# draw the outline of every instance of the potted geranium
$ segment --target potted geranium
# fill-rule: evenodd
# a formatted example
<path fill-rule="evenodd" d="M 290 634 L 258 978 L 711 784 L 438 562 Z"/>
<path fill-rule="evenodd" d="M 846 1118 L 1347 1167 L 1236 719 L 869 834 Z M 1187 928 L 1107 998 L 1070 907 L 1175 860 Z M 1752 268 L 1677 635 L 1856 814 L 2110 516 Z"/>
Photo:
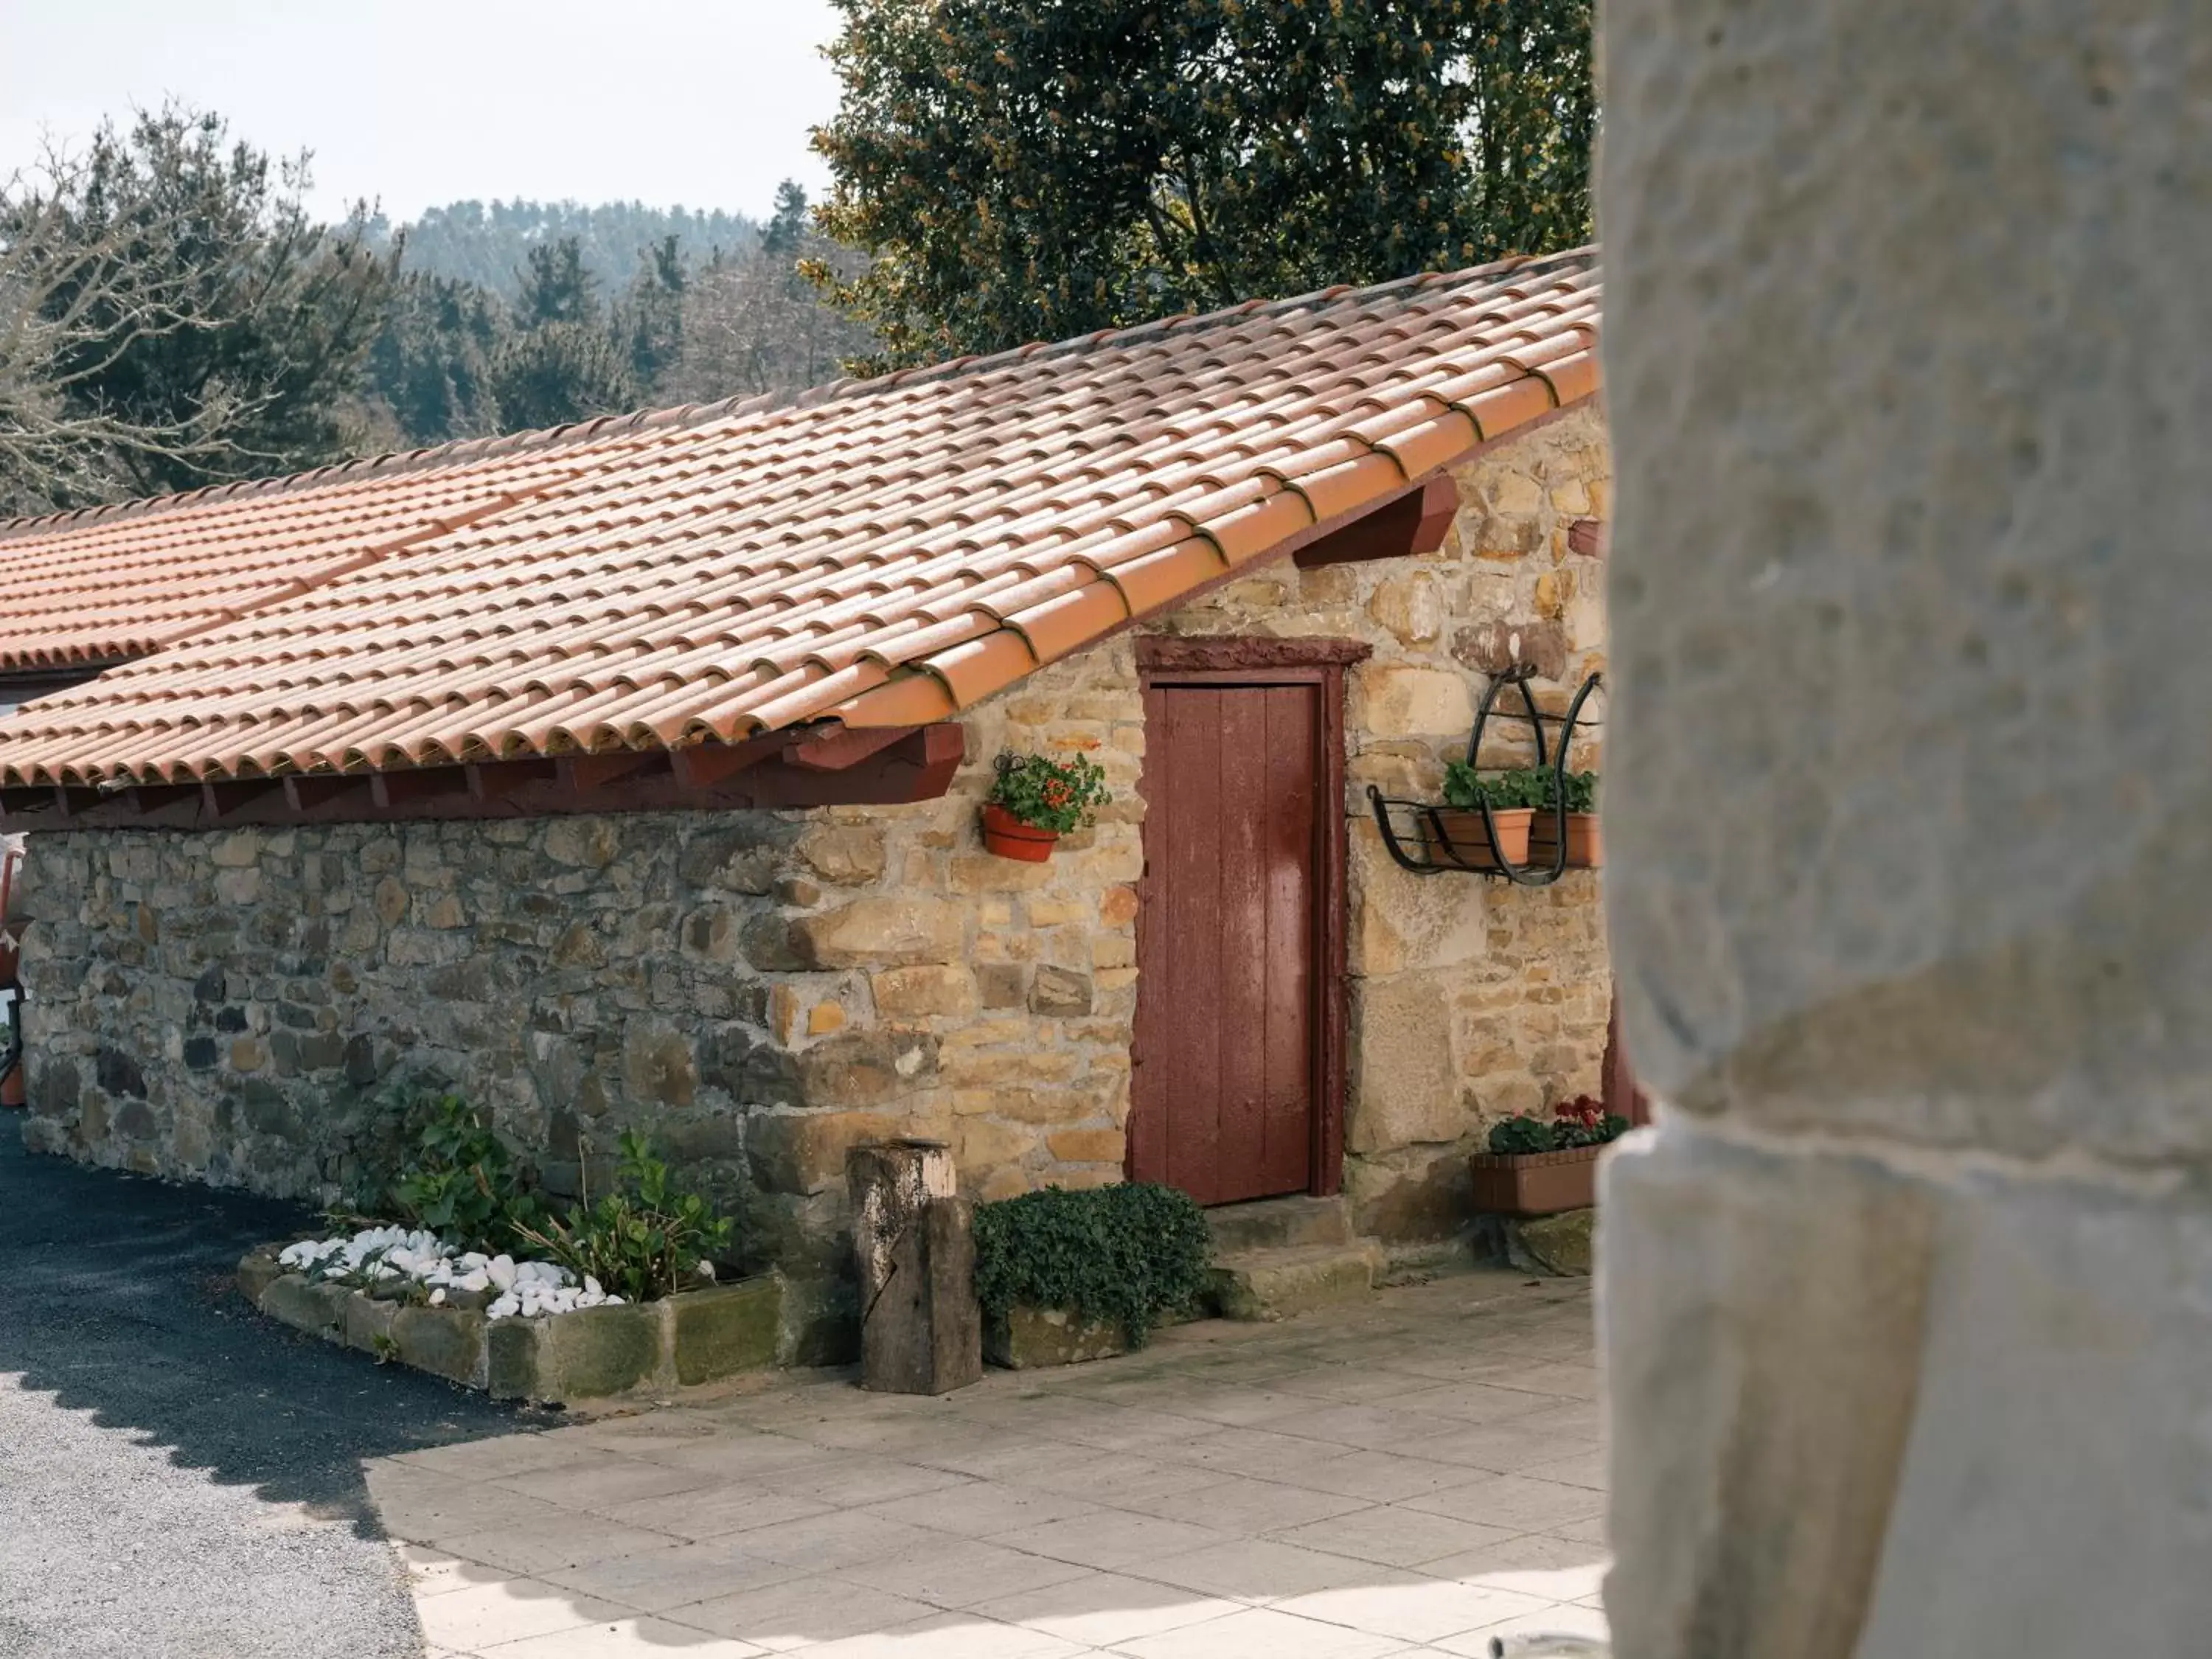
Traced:
<path fill-rule="evenodd" d="M 1556 860 L 1560 827 L 1559 797 L 1564 794 L 1566 855 L 1564 861 L 1566 866 L 1595 868 L 1602 865 L 1601 843 L 1595 804 L 1597 777 L 1595 772 L 1583 771 L 1556 775 L 1546 768 L 1540 774 L 1544 784 L 1542 796 L 1532 822 L 1529 842 L 1530 859 L 1540 867 L 1550 867 Z"/>
<path fill-rule="evenodd" d="M 1081 755 L 1060 762 L 1042 755 L 1003 753 L 996 759 L 994 780 L 981 815 L 985 849 L 997 855 L 1024 861 L 1045 862 L 1060 836 L 1094 823 L 1097 809 L 1110 801 L 1103 768 Z"/>
<path fill-rule="evenodd" d="M 1488 1135 L 1487 1151 L 1471 1158 L 1474 1204 L 1477 1212 L 1523 1218 L 1543 1216 L 1594 1206 L 1595 1166 L 1602 1147 L 1628 1130 L 1628 1120 L 1606 1113 L 1599 1102 L 1587 1096 L 1556 1106 L 1549 1120 L 1526 1112 L 1494 1123 Z"/>
<path fill-rule="evenodd" d="M 1483 869 L 1525 866 L 1528 860 L 1531 823 L 1544 792 L 1543 774 L 1533 769 L 1513 769 L 1485 775 L 1465 762 L 1453 762 L 1447 768 L 1443 791 L 1447 806 L 1422 817 L 1425 837 L 1440 831 L 1447 845 L 1431 848 L 1431 856 Z M 1487 803 L 1495 839 L 1486 828 L 1481 805 Z"/>

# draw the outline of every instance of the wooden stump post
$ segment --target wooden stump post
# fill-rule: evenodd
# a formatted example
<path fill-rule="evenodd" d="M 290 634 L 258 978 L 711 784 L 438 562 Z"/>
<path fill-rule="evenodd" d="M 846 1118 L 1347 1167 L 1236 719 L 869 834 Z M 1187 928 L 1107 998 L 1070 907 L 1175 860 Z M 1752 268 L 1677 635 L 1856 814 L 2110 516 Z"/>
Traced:
<path fill-rule="evenodd" d="M 981 1321 L 974 1290 L 973 1207 L 955 1194 L 954 1169 L 948 1148 L 939 1142 L 904 1140 L 854 1148 L 848 1166 L 862 1317 L 862 1384 L 872 1391 L 939 1395 L 977 1382 L 981 1376 Z"/>

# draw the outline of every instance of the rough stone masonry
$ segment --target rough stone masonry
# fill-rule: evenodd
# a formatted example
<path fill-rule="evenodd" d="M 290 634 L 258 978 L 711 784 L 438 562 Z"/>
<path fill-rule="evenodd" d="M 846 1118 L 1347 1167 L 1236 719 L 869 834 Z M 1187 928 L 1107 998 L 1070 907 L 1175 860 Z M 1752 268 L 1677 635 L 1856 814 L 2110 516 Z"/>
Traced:
<path fill-rule="evenodd" d="M 949 1140 L 968 1197 L 1118 1180 L 1125 1158 L 1142 814 L 1143 707 L 1133 643 L 1125 637 L 1050 666 L 968 715 L 968 760 L 945 801 L 795 813 L 622 816 L 219 833 L 83 832 L 33 837 L 28 884 L 37 918 L 26 946 L 33 1146 L 138 1170 L 311 1198 L 338 1194 L 389 1160 L 396 1126 L 381 1103 L 398 1081 L 449 1086 L 479 1105 L 567 1191 L 629 1125 L 647 1127 L 679 1168 L 741 1216 L 747 1261 L 829 1278 L 846 1270 L 845 1152 L 856 1142 L 908 1134 Z M 1608 456 L 1596 416 L 1573 414 L 1462 468 L 1458 523 L 1436 555 L 1362 566 L 1265 569 L 1173 613 L 1156 631 L 1352 637 L 1371 647 L 1347 690 L 1352 1061 L 1345 1178 L 1362 1230 L 1394 1238 L 1445 1237 L 1468 1219 L 1466 1157 L 1492 1116 L 1597 1090 L 1607 1019 L 1608 971 L 1592 873 L 1524 892 L 1459 875 L 1417 879 L 1389 863 L 1367 809 L 1364 785 L 1432 798 L 1467 739 L 1485 677 L 1517 659 L 1536 662 L 1553 708 L 1605 658 L 1598 562 L 1569 532 L 1607 511 Z M 1092 755 L 1117 796 L 1094 830 L 1066 839 L 1048 864 L 1022 865 L 983 854 L 975 823 L 994 756 L 1005 748 Z"/>
<path fill-rule="evenodd" d="M 2025 1659 L 2207 1652 L 2212 1589 L 2212 775 L 2203 746 L 2212 720 L 2212 40 L 2202 7 L 2169 0 L 1931 7 L 1886 0 L 1620 0 L 1607 15 L 1607 382 L 1621 476 L 1613 590 L 1620 682 L 1609 776 L 1610 905 L 1631 1051 L 1666 1105 L 1657 1131 L 1611 1161 L 1598 1247 L 1612 1399 L 1614 1571 L 1606 1595 L 1621 1659 Z"/>

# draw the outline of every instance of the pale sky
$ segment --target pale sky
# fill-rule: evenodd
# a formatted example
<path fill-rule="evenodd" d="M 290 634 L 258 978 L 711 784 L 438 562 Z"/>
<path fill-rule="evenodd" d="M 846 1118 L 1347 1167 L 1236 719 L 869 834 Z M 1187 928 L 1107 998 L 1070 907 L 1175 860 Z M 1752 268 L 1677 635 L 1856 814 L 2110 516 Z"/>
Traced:
<path fill-rule="evenodd" d="M 807 130 L 835 112 L 836 82 L 817 50 L 836 31 L 830 0 L 0 0 L 0 178 L 35 160 L 43 135 L 80 144 L 101 118 L 174 95 L 228 116 L 234 134 L 277 155 L 313 150 L 313 206 L 330 216 L 356 198 L 376 198 L 396 223 L 431 205 L 469 198 L 625 200 L 766 216 L 778 180 L 792 175 L 818 194 L 828 174 L 807 147 Z"/>

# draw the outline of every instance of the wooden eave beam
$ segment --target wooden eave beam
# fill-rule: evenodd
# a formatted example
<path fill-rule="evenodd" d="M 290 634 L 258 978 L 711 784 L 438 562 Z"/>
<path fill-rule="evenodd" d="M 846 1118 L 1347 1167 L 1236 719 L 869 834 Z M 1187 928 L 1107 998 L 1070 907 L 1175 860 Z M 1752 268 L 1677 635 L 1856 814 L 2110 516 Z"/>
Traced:
<path fill-rule="evenodd" d="M 168 829 L 180 830 L 331 823 L 478 819 L 594 813 L 805 808 L 815 805 L 902 804 L 942 797 L 965 754 L 962 727 L 945 723 L 889 732 L 836 734 L 870 740 L 816 749 L 823 738 L 779 732 L 738 744 L 636 752 L 628 767 L 576 765 L 617 757 L 538 758 L 366 773 L 137 787 L 112 792 L 46 786 L 0 789 L 0 829 Z"/>
<path fill-rule="evenodd" d="M 1292 556 L 1294 564 L 1302 568 L 1403 557 L 1433 551 L 1441 545 L 1459 506 L 1456 484 L 1450 474 L 1446 473 L 1298 549 Z"/>

